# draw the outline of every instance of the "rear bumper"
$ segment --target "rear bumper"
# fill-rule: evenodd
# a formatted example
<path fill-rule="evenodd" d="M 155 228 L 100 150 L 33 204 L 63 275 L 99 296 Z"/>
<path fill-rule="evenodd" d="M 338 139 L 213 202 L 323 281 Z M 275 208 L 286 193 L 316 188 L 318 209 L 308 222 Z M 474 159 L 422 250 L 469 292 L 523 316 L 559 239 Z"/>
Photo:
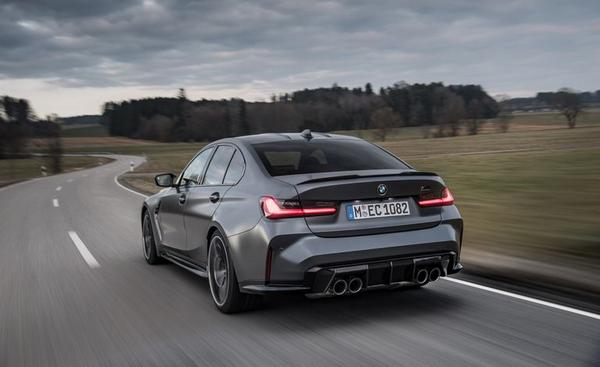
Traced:
<path fill-rule="evenodd" d="M 453 252 L 443 254 L 434 254 L 427 256 L 419 256 L 411 258 L 399 258 L 362 263 L 349 264 L 344 266 L 330 267 L 315 267 L 308 270 L 305 274 L 301 285 L 292 283 L 287 284 L 277 283 L 248 285 L 242 286 L 242 290 L 247 293 L 262 294 L 301 293 L 316 297 L 331 296 L 331 286 L 335 278 L 347 278 L 358 277 L 364 281 L 364 288 L 360 291 L 384 288 L 390 288 L 414 284 L 415 271 L 420 266 L 430 265 L 435 266 L 441 266 L 443 276 L 458 273 L 464 268 L 461 263 L 456 261 L 457 255 Z"/>
<path fill-rule="evenodd" d="M 432 256 L 449 255 L 447 266 L 442 270 L 443 276 L 460 271 L 460 250 L 462 238 L 462 221 L 456 207 L 446 207 L 446 216 L 439 225 L 430 228 L 400 232 L 347 237 L 320 237 L 310 232 L 303 218 L 296 218 L 283 221 L 261 221 L 251 230 L 228 238 L 237 277 L 242 291 L 249 293 L 315 293 L 316 274 L 320 270 L 358 265 L 388 263 Z M 268 248 L 273 252 L 270 270 L 271 276 L 269 281 L 265 280 Z"/>

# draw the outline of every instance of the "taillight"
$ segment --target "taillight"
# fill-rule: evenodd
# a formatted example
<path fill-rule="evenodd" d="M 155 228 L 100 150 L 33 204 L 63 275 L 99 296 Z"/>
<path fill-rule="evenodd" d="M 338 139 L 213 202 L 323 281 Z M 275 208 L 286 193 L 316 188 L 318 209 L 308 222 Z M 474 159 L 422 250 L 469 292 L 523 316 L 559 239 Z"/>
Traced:
<path fill-rule="evenodd" d="M 454 204 L 454 199 L 452 194 L 449 189 L 446 187 L 442 190 L 440 198 L 424 199 L 420 198 L 418 204 L 422 207 L 445 206 Z"/>
<path fill-rule="evenodd" d="M 272 219 L 276 219 L 296 217 L 331 215 L 337 213 L 337 208 L 334 206 L 322 206 L 308 207 L 306 208 L 302 207 L 298 201 L 288 200 L 281 201 L 271 196 L 266 196 L 261 198 L 260 203 L 261 207 L 266 218 Z"/>

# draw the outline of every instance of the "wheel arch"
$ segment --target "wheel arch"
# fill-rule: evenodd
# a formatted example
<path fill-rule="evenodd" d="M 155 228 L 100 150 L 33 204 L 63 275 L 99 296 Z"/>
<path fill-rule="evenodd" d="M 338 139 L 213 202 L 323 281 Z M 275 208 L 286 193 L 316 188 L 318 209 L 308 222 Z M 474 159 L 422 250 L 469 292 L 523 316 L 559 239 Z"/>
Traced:
<path fill-rule="evenodd" d="M 140 217 L 141 222 L 143 225 L 143 220 L 146 213 L 149 210 L 147 206 L 144 204 L 142 207 L 140 214 L 141 214 Z"/>
<path fill-rule="evenodd" d="M 208 259 L 208 253 L 210 245 L 210 241 L 214 233 L 218 231 L 221 235 L 230 259 L 232 263 L 237 277 L 239 266 L 239 261 L 242 261 L 238 257 L 234 247 L 232 247 L 230 243 L 228 238 L 227 233 L 223 228 L 218 222 L 213 221 L 209 224 L 207 234 L 206 240 L 207 242 L 206 251 L 207 261 Z"/>
<path fill-rule="evenodd" d="M 209 244 L 210 246 L 210 241 L 214 233 L 218 231 L 224 237 L 223 239 L 225 243 L 225 246 L 229 248 L 230 247 L 227 240 L 227 236 L 226 233 L 223 228 L 219 223 L 213 221 L 209 224 L 206 239 L 207 243 L 206 250 L 208 256 Z"/>

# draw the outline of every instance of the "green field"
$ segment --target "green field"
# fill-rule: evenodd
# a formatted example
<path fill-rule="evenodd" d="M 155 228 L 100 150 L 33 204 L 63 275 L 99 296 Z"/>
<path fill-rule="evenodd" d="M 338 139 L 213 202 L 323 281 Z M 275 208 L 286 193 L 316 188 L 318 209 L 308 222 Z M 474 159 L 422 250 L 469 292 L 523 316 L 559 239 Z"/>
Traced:
<path fill-rule="evenodd" d="M 540 257 L 553 257 L 558 253 L 582 257 L 593 256 L 596 260 L 600 260 L 600 164 L 600 147 L 587 149 L 559 150 L 506 154 L 457 156 L 440 159 L 431 158 L 412 160 L 415 167 L 421 170 L 432 170 L 442 175 L 453 192 L 467 224 L 465 238 L 469 246 L 492 250 L 498 246 L 505 252 L 519 254 L 523 252 L 537 252 Z"/>

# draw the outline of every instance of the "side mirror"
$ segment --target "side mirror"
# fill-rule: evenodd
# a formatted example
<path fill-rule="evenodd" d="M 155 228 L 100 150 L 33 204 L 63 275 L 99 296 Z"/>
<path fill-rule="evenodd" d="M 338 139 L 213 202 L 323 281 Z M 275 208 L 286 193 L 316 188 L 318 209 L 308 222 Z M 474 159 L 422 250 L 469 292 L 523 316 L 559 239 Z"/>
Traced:
<path fill-rule="evenodd" d="M 176 176 L 170 173 L 166 173 L 164 174 L 160 174 L 155 176 L 155 182 L 157 186 L 162 187 L 173 187 L 175 177 Z"/>

